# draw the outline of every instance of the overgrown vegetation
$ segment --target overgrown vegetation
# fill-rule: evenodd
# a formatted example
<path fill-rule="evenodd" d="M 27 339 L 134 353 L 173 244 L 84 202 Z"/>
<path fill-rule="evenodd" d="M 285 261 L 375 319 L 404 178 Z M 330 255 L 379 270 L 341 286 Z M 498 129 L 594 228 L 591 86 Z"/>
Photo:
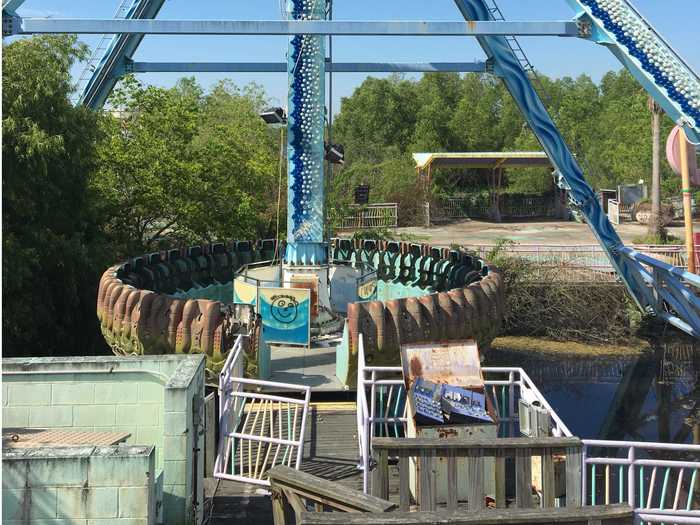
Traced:
<path fill-rule="evenodd" d="M 182 79 L 172 90 L 143 85 L 128 77 L 110 98 L 112 111 L 104 114 L 73 106 L 68 99 L 73 88 L 70 73 L 72 63 L 85 57 L 85 48 L 68 36 L 46 36 L 19 40 L 3 47 L 3 323 L 4 355 L 80 355 L 107 351 L 96 322 L 95 309 L 98 278 L 108 265 L 123 258 L 179 244 L 219 240 L 268 237 L 275 234 L 280 132 L 268 129 L 257 115 L 267 96 L 254 84 L 241 89 L 224 80 L 205 93 L 193 79 Z"/>
<path fill-rule="evenodd" d="M 334 121 L 334 139 L 346 146 L 346 165 L 334 174 L 332 192 L 333 203 L 350 201 L 353 187 L 360 183 L 371 184 L 370 201 L 375 202 L 400 202 L 403 223 L 415 215 L 424 201 L 424 189 L 417 177 L 411 154 L 417 152 L 504 151 L 541 149 L 508 92 L 498 78 L 480 74 L 429 73 L 416 80 L 410 80 L 400 75 L 379 79 L 370 77 L 349 97 L 343 99 L 340 113 Z M 543 76 L 544 87 L 549 96 L 546 105 L 567 142 L 581 163 L 588 180 L 594 188 L 614 188 L 623 183 L 637 183 L 641 178 L 650 184 L 652 159 L 651 122 L 646 93 L 626 70 L 606 74 L 598 85 L 588 77 L 552 79 Z M 477 194 L 489 191 L 487 179 L 483 172 L 441 169 L 433 173 L 432 195 Z M 508 193 L 539 194 L 552 190 L 552 178 L 548 169 L 524 169 L 508 171 L 503 190 Z M 662 197 L 679 194 L 679 178 L 662 162 Z M 664 117 L 660 136 L 666 136 L 674 123 Z"/>
<path fill-rule="evenodd" d="M 534 262 L 507 252 L 512 241 L 500 240 L 486 258 L 503 271 L 506 285 L 506 305 L 503 334 L 510 336 L 544 337 L 558 341 L 575 341 L 598 344 L 625 343 L 636 331 L 641 321 L 641 315 L 631 300 L 623 285 L 616 282 L 573 282 L 561 279 L 558 274 L 566 268 L 541 268 Z"/>

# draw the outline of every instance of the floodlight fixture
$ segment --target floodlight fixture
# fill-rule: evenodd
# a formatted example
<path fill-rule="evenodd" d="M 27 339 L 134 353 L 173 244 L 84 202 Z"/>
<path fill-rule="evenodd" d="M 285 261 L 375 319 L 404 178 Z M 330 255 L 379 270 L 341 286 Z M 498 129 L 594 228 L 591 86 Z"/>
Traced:
<path fill-rule="evenodd" d="M 266 124 L 273 125 L 287 125 L 287 117 L 285 109 L 281 107 L 273 107 L 267 109 L 260 113 L 260 117 L 264 120 Z"/>
<path fill-rule="evenodd" d="M 339 144 L 333 144 L 325 143 L 325 160 L 326 160 L 334 164 L 344 164 L 344 146 Z"/>

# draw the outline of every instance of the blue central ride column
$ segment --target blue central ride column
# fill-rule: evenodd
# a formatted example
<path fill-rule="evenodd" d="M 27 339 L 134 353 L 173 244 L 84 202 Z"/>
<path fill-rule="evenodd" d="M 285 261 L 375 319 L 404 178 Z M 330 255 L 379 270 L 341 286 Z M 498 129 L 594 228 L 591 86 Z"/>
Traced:
<path fill-rule="evenodd" d="M 287 127 L 288 193 L 287 245 L 284 262 L 290 265 L 321 265 L 327 262 L 327 247 L 324 237 L 324 145 L 325 91 L 324 87 L 325 59 L 324 35 L 295 35 L 290 40 L 288 54 L 288 122 Z M 298 20 L 325 19 L 325 0 L 287 0 L 287 11 L 290 19 Z"/>

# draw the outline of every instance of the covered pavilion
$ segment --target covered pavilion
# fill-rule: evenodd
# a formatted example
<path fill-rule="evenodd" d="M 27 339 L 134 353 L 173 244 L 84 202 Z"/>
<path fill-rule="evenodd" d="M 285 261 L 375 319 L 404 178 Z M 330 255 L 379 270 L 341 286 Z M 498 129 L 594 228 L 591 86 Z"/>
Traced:
<path fill-rule="evenodd" d="M 424 181 L 426 189 L 430 188 L 433 170 L 437 168 L 464 168 L 484 170 L 488 175 L 490 194 L 490 201 L 489 218 L 501 223 L 500 197 L 504 170 L 511 168 L 549 167 L 554 170 L 552 163 L 544 151 L 514 151 L 512 152 L 450 152 L 414 153 L 413 158 L 420 178 Z M 566 192 L 555 186 L 554 199 L 554 215 L 558 218 L 564 218 L 566 213 Z M 429 226 L 431 221 L 431 204 L 426 192 L 426 225 Z"/>

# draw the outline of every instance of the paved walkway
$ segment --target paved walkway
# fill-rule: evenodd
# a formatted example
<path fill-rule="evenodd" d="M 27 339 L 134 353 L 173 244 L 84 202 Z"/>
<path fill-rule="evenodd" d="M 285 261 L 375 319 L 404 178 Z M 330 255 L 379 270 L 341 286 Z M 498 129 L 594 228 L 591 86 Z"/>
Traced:
<path fill-rule="evenodd" d="M 506 238 L 522 244 L 546 244 L 561 245 L 598 244 L 588 225 L 571 221 L 544 221 L 497 223 L 473 220 L 461 220 L 445 224 L 437 225 L 430 228 L 418 227 L 405 227 L 395 229 L 397 233 L 416 238 L 417 242 L 426 242 L 436 245 L 448 246 L 452 244 L 469 245 L 493 244 L 500 239 Z M 634 239 L 646 235 L 646 226 L 634 223 L 629 223 L 615 226 L 625 244 L 632 244 Z M 667 229 L 671 235 L 684 240 L 683 227 L 682 223 L 675 223 Z M 695 231 L 700 232 L 700 221 L 693 226 Z"/>

